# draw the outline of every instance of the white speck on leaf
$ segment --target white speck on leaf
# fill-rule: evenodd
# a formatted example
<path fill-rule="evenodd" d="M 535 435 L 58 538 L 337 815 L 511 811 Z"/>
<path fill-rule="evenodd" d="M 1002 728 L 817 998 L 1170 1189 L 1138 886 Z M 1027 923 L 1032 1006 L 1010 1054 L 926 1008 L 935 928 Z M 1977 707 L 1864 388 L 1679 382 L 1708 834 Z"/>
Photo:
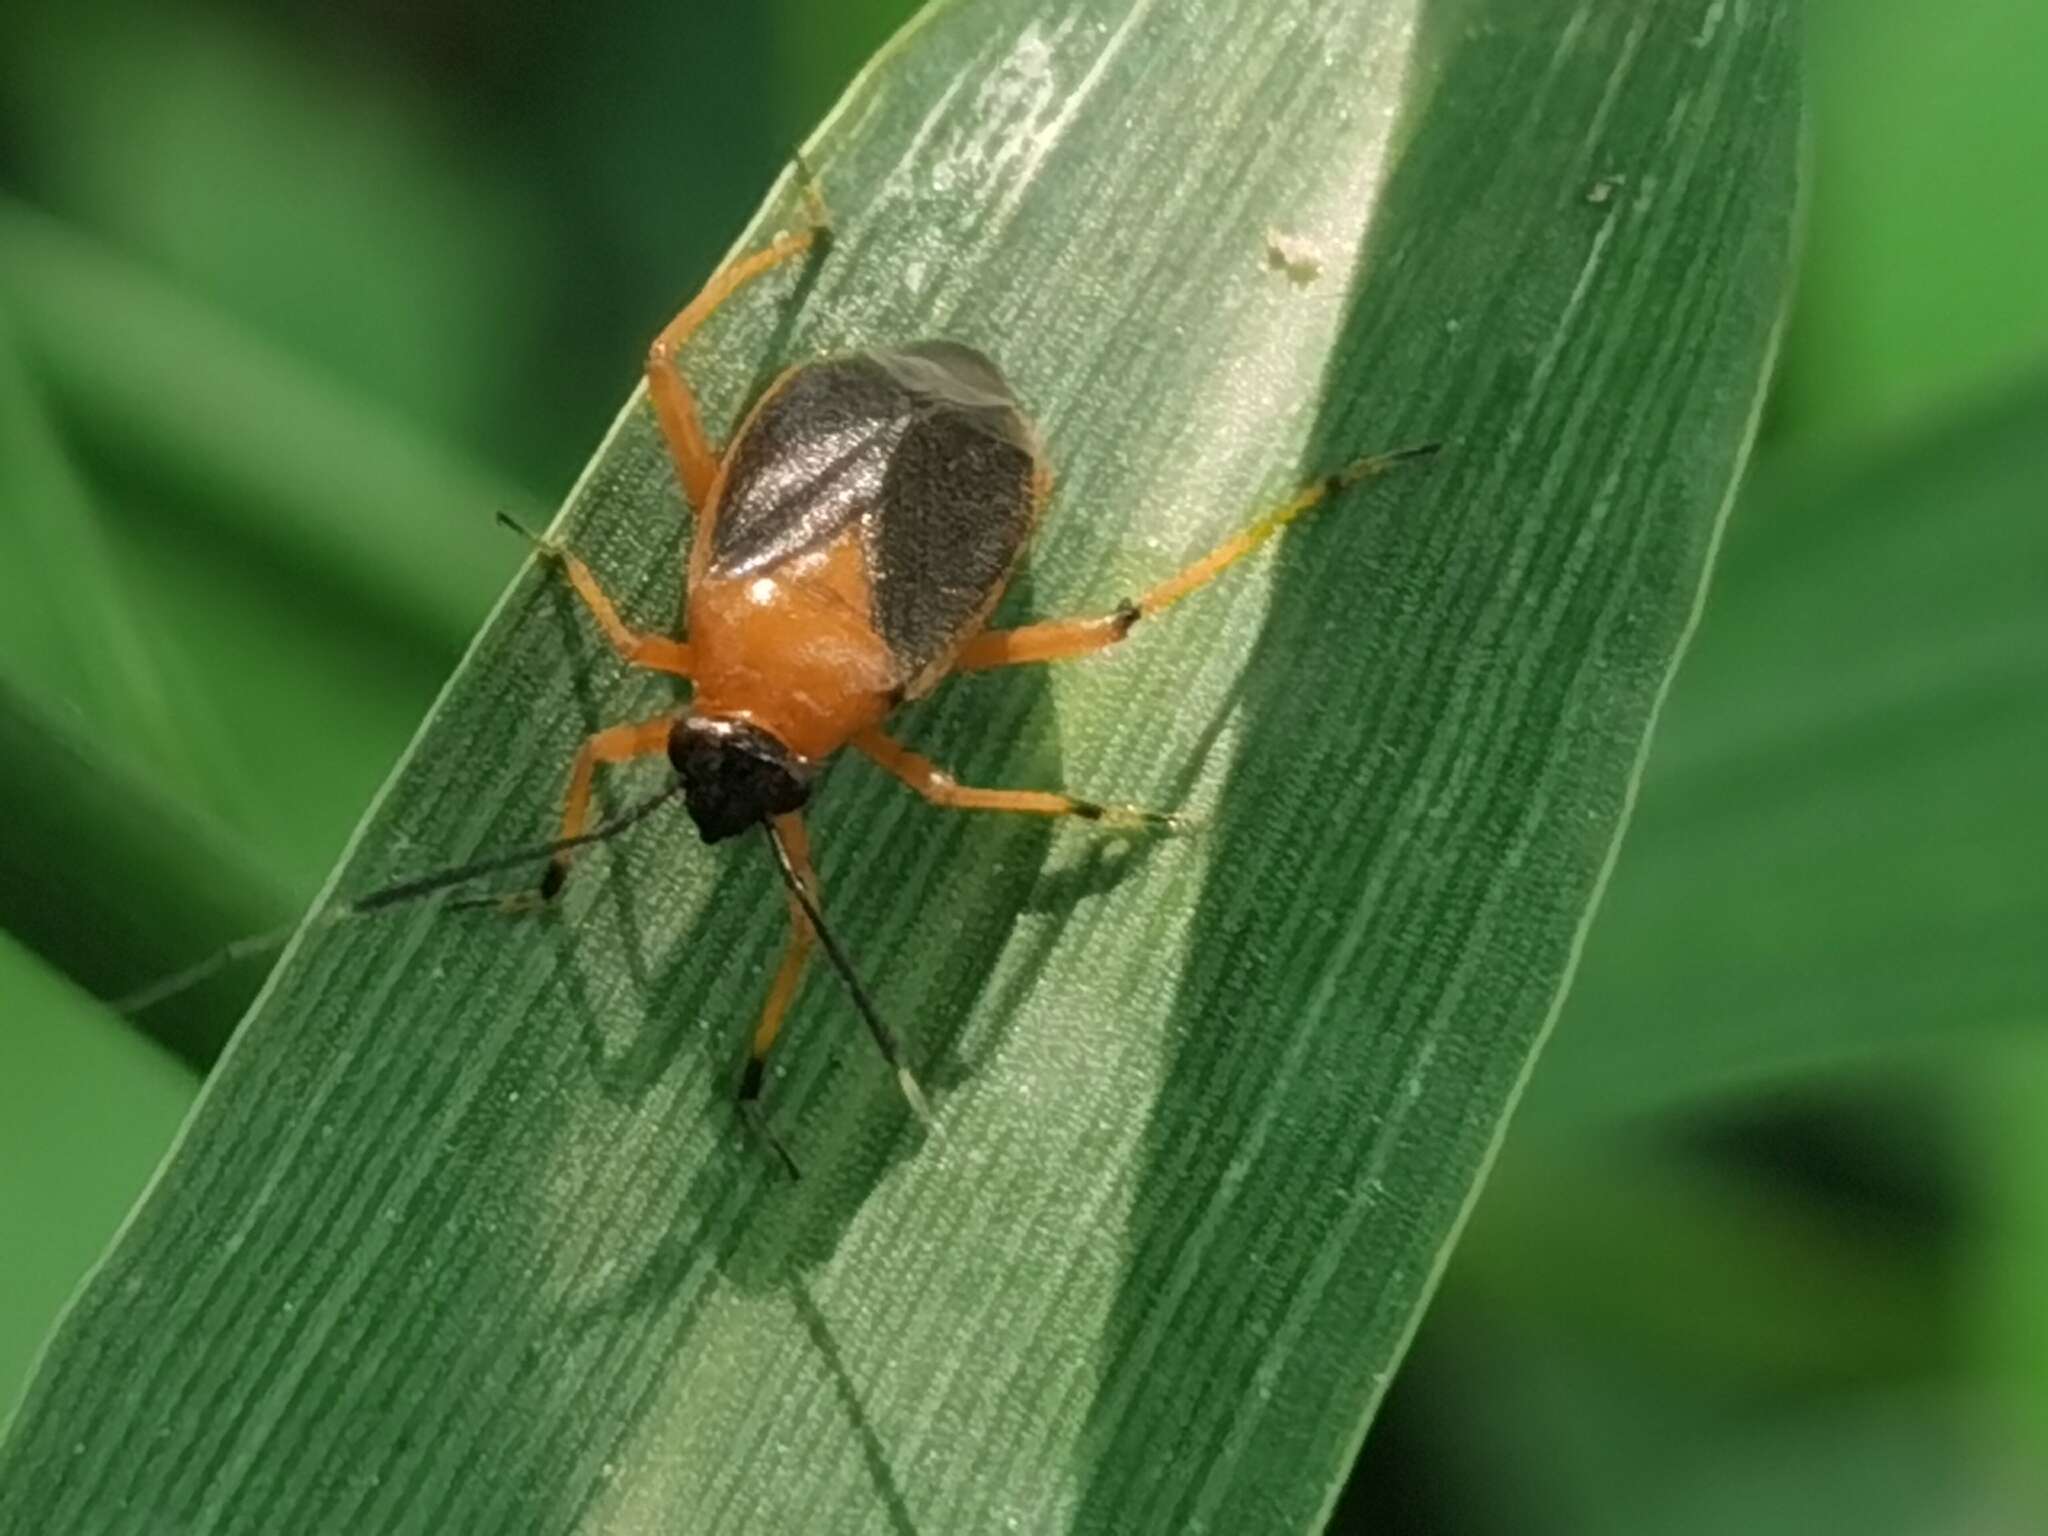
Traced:
<path fill-rule="evenodd" d="M 1277 228 L 1268 228 L 1265 238 L 1265 254 L 1268 267 L 1281 272 L 1296 286 L 1306 286 L 1316 281 L 1323 273 L 1323 261 L 1313 242 L 1303 237 L 1285 232 Z"/>

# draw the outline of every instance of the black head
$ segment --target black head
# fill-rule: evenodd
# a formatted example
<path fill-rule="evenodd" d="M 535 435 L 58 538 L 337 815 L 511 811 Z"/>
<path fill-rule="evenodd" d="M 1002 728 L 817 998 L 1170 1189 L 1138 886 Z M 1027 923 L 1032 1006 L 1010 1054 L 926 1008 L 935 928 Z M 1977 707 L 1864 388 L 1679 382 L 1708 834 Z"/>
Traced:
<path fill-rule="evenodd" d="M 743 722 L 691 717 L 677 722 L 669 735 L 668 756 L 681 780 L 686 807 L 707 844 L 731 837 L 773 816 L 796 811 L 808 801 L 811 767 L 768 733 Z"/>

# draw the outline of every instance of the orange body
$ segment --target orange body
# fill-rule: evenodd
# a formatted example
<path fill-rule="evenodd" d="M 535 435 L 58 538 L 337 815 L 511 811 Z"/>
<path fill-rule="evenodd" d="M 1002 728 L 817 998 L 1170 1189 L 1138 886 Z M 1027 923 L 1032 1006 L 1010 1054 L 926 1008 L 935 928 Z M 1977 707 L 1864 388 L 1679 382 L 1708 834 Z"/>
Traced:
<path fill-rule="evenodd" d="M 879 724 L 897 704 L 895 660 L 868 620 L 871 586 L 858 537 L 849 534 L 766 575 L 708 578 L 688 586 L 689 643 L 694 667 L 694 715 L 747 722 L 777 739 L 809 764 L 821 763 L 862 730 Z"/>

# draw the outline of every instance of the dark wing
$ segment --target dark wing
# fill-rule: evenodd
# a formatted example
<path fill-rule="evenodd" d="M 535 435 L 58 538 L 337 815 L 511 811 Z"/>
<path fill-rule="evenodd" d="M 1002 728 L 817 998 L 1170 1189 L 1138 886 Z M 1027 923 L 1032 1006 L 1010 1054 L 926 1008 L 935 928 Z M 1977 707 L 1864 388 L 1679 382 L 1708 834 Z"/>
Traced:
<path fill-rule="evenodd" d="M 711 530 L 710 573 L 741 577 L 773 566 L 804 551 L 828 545 L 881 497 L 888 466 L 912 413 L 904 392 L 866 358 L 854 357 L 800 366 L 787 374 L 761 402 L 737 442 Z"/>
<path fill-rule="evenodd" d="M 712 526 L 709 574 L 730 578 L 763 572 L 807 551 L 825 549 L 858 522 L 870 581 L 873 624 L 915 691 L 991 610 L 1032 528 L 1038 501 L 1038 453 L 1034 432 L 994 364 L 977 351 L 954 343 L 931 342 L 804 365 L 787 373 L 761 402 L 737 442 Z"/>
<path fill-rule="evenodd" d="M 913 403 L 866 526 L 875 626 L 914 682 L 950 657 L 961 641 L 987 618 L 1033 529 L 1039 498 L 1038 451 L 1034 432 L 994 365 L 981 354 L 958 344 L 937 342 L 870 356 Z"/>

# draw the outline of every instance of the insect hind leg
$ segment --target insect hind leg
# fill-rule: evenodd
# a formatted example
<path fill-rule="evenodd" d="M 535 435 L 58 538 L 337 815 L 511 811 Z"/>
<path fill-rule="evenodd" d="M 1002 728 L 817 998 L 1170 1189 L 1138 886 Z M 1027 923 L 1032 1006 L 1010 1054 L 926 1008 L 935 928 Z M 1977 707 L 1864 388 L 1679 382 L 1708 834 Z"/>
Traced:
<path fill-rule="evenodd" d="M 1179 829 L 1185 824 L 1177 814 L 1130 806 L 1105 804 L 1055 791 L 996 789 L 962 786 L 930 760 L 905 748 L 877 728 L 871 728 L 852 737 L 853 746 L 933 804 L 949 808 L 1075 818 L 1110 827 Z"/>
<path fill-rule="evenodd" d="M 1303 487 L 1294 496 L 1265 512 L 1237 534 L 1135 599 L 1128 599 L 1107 615 L 1036 623 L 1005 630 L 986 630 L 965 644 L 956 662 L 959 670 L 977 670 L 1082 657 L 1104 650 L 1125 638 L 1141 619 L 1152 616 L 1211 582 L 1294 522 L 1340 491 L 1409 461 L 1433 455 L 1442 445 L 1430 443 L 1360 459 Z"/>
<path fill-rule="evenodd" d="M 801 1177 L 792 1155 L 770 1127 L 759 1105 L 765 1073 L 765 1063 L 796 995 L 816 935 L 793 891 L 788 898 L 791 932 L 758 1019 L 736 1097 L 741 1116 L 775 1154 L 792 1180 Z M 815 902 L 817 882 L 801 815 L 793 814 L 778 818 L 785 848 L 789 851 L 794 875 Z"/>

